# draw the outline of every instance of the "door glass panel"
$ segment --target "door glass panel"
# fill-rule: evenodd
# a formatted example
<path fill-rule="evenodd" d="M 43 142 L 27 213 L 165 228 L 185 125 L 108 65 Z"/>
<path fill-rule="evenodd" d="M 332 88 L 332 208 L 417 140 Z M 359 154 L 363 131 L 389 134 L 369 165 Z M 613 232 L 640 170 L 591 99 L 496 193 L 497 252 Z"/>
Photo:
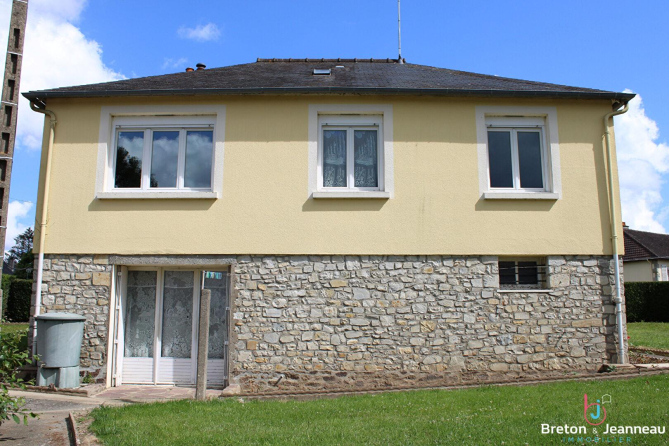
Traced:
<path fill-rule="evenodd" d="M 489 163 L 490 181 L 490 187 L 495 188 L 510 188 L 514 187 L 513 180 L 510 131 L 488 131 L 488 138 Z"/>
<path fill-rule="evenodd" d="M 153 357 L 156 295 L 157 275 L 156 271 L 128 271 L 128 277 L 124 341 L 124 357 Z"/>
<path fill-rule="evenodd" d="M 150 187 L 164 187 L 175 188 L 177 185 L 177 175 L 179 148 L 179 131 L 153 131 Z"/>
<path fill-rule="evenodd" d="M 354 169 L 355 187 L 378 187 L 378 181 L 377 176 L 378 172 L 377 137 L 377 130 L 354 130 Z"/>
<path fill-rule="evenodd" d="M 163 305 L 163 312 L 161 357 L 184 358 L 191 358 L 191 351 L 192 333 L 194 272 L 190 271 L 165 271 L 164 276 Z"/>
<path fill-rule="evenodd" d="M 522 132 L 517 132 L 520 180 L 522 188 L 535 188 L 539 189 L 544 188 L 543 181 L 540 136 L 540 132 Z"/>
<path fill-rule="evenodd" d="M 227 323 L 226 318 L 227 314 L 226 309 L 228 298 L 228 272 L 213 272 L 206 275 L 204 282 L 205 289 L 211 290 L 208 354 L 208 359 L 224 359 L 224 346 L 227 336 Z"/>
<path fill-rule="evenodd" d="M 347 133 L 346 130 L 323 130 L 323 187 L 347 187 L 346 142 Z"/>

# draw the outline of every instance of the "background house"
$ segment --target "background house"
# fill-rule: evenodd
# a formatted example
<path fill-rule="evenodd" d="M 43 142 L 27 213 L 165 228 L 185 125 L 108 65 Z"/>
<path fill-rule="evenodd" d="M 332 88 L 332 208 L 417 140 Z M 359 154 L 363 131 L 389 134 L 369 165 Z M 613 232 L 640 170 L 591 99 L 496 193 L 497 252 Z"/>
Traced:
<path fill-rule="evenodd" d="M 624 225 L 624 234 L 625 254 L 623 258 L 625 271 L 624 277 L 626 282 L 668 281 L 668 251 L 669 245 L 668 238 L 668 234 L 663 234 L 634 230 Z"/>
<path fill-rule="evenodd" d="M 81 368 L 111 386 L 123 383 L 193 384 L 200 288 L 212 289 L 209 378 L 212 385 L 238 384 L 248 392 L 291 387 L 296 389 L 415 385 L 459 380 L 476 375 L 483 379 L 556 370 L 594 370 L 605 362 L 625 359 L 625 326 L 616 324 L 613 228 L 621 246 L 621 220 L 609 204 L 618 202 L 616 159 L 609 162 L 603 136 L 613 114 L 634 95 L 518 80 L 405 63 L 397 60 L 345 59 L 265 59 L 249 64 L 152 77 L 26 93 L 34 108 L 46 114 L 35 247 L 39 254 L 34 312 L 66 310 L 87 315 Z M 624 333 L 617 353 L 617 327 Z"/>

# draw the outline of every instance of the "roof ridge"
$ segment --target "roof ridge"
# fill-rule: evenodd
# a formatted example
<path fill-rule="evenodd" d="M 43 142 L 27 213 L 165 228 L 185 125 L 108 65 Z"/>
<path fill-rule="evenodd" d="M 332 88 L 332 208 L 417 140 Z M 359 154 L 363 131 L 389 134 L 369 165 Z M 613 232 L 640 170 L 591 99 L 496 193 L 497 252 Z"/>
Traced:
<path fill-rule="evenodd" d="M 399 59 L 385 58 L 387 59 L 363 58 L 293 58 L 257 58 L 257 63 L 262 62 L 285 62 L 306 63 L 334 62 L 363 63 L 399 63 Z M 403 63 L 405 63 L 405 59 L 402 59 Z"/>
<path fill-rule="evenodd" d="M 663 234 L 645 231 L 634 230 L 627 227 L 623 234 L 627 235 L 639 245 L 643 247 L 650 255 L 655 256 L 660 256 L 666 253 L 659 254 L 656 250 L 651 248 L 646 244 L 639 239 L 639 238 L 632 233 L 639 232 L 647 234 L 658 235 L 663 236 L 667 236 L 667 234 Z"/>

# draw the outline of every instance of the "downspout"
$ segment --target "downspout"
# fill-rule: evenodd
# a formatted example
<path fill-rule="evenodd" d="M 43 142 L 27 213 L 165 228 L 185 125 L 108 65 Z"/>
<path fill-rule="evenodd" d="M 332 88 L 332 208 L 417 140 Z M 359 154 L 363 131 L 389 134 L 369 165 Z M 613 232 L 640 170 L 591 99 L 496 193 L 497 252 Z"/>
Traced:
<path fill-rule="evenodd" d="M 607 156 L 607 165 L 609 184 L 610 211 L 612 238 L 613 259 L 615 267 L 615 284 L 616 294 L 613 300 L 616 307 L 616 319 L 618 339 L 617 352 L 617 364 L 627 364 L 627 359 L 625 355 L 623 324 L 623 314 L 621 292 L 621 284 L 619 260 L 618 245 L 618 238 L 617 233 L 618 229 L 615 204 L 616 204 L 615 196 L 612 154 L 610 137 L 609 122 L 614 116 L 626 113 L 629 105 L 625 103 L 623 109 L 617 110 L 604 116 L 605 136 L 605 140 Z"/>
<path fill-rule="evenodd" d="M 33 357 L 36 353 L 36 323 L 34 318 L 40 314 L 43 274 L 45 235 L 46 237 L 47 211 L 49 198 L 50 182 L 50 176 L 52 152 L 55 134 L 56 117 L 54 112 L 44 108 L 40 108 L 32 101 L 30 101 L 30 106 L 33 111 L 50 116 L 50 127 L 45 170 L 44 187 L 42 201 L 42 208 L 40 224 L 40 230 L 39 251 L 36 283 L 37 281 L 36 292 L 35 305 L 33 317 L 32 346 L 32 351 Z"/>

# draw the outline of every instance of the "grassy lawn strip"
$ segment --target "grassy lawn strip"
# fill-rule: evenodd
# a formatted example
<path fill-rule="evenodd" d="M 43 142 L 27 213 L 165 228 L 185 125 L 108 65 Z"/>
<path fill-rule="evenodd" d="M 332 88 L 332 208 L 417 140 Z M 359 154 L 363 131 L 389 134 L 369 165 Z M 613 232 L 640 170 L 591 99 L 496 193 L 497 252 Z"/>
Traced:
<path fill-rule="evenodd" d="M 647 347 L 667 350 L 669 347 L 669 323 L 641 322 L 627 324 L 628 329 L 629 343 L 632 346 L 643 347 Z"/>
<path fill-rule="evenodd" d="M 28 323 L 2 323 L 4 324 L 0 324 L 0 329 L 1 329 L 0 333 L 13 333 L 19 331 L 27 331 L 28 327 L 29 327 Z"/>
<path fill-rule="evenodd" d="M 587 426 L 591 436 L 594 428 L 587 425 L 583 417 L 583 400 L 585 392 L 593 402 L 605 394 L 611 395 L 612 403 L 606 405 L 608 423 L 614 425 L 666 426 L 666 435 L 632 435 L 633 444 L 668 444 L 668 375 L 657 375 L 627 380 L 584 382 L 567 382 L 519 387 L 488 387 L 449 391 L 438 390 L 390 393 L 304 401 L 241 401 L 234 399 L 205 402 L 186 401 L 97 408 L 92 413 L 93 421 L 91 429 L 105 445 L 193 445 L 258 444 L 287 445 L 408 445 L 460 444 L 469 445 L 500 444 L 560 444 L 563 436 L 558 434 L 541 434 L 541 424 Z M 604 425 L 597 429 L 602 435 Z"/>

